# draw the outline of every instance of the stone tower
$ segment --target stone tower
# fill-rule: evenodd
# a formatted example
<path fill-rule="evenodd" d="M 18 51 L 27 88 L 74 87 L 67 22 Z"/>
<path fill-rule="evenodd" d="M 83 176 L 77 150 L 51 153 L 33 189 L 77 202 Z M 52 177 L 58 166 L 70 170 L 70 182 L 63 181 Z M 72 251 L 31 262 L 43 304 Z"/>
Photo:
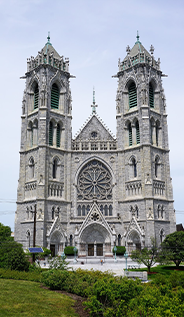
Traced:
<path fill-rule="evenodd" d="M 150 245 L 150 237 L 156 237 L 158 244 L 164 239 L 165 235 L 175 231 L 175 216 L 173 208 L 173 200 L 172 185 L 170 175 L 169 152 L 167 122 L 166 105 L 164 91 L 162 85 L 162 73 L 160 69 L 160 58 L 157 62 L 153 57 L 154 50 L 153 46 L 150 47 L 150 53 L 145 49 L 139 40 L 139 35 L 137 35 L 137 40 L 132 49 L 127 45 L 127 55 L 122 62 L 119 59 L 119 70 L 116 76 L 118 78 L 117 103 L 117 144 L 119 165 L 121 170 L 118 187 L 121 193 L 119 197 L 119 208 L 123 211 L 122 215 L 124 226 L 124 236 L 126 244 L 145 245 Z"/>
<path fill-rule="evenodd" d="M 21 242 L 25 248 L 33 245 L 33 237 L 36 232 L 36 245 L 45 246 L 52 249 L 53 254 L 61 254 L 66 245 L 76 245 L 80 255 L 94 256 L 111 255 L 113 245 L 125 245 L 128 251 L 150 244 L 153 236 L 159 244 L 167 234 L 175 231 L 175 216 L 173 206 L 172 185 L 170 175 L 169 152 L 166 107 L 164 91 L 162 87 L 162 73 L 160 69 L 160 60 L 156 61 L 153 55 L 154 49 L 152 45 L 149 54 L 139 40 L 139 35 L 133 48 L 127 47 L 127 55 L 121 63 L 120 59 L 118 73 L 114 77 L 118 78 L 118 87 L 116 101 L 117 134 L 115 138 L 97 114 L 95 98 L 95 92 L 93 97 L 92 112 L 78 134 L 72 139 L 71 124 L 71 97 L 69 83 L 71 76 L 69 72 L 69 61 L 58 54 L 51 44 L 49 35 L 48 40 L 44 47 L 35 58 L 28 59 L 28 67 L 26 75 L 26 87 L 24 93 L 22 107 L 22 120 L 20 162 L 20 172 L 15 220 L 15 240 Z"/>
<path fill-rule="evenodd" d="M 18 188 L 17 209 L 15 220 L 15 239 L 23 243 L 24 247 L 32 246 L 33 240 L 33 225 L 34 215 L 36 211 L 36 245 L 47 246 L 46 238 L 49 226 L 56 215 L 59 215 L 66 230 L 68 206 L 70 209 L 70 177 L 68 177 L 70 167 L 71 133 L 71 96 L 69 82 L 70 77 L 69 68 L 69 60 L 59 55 L 50 42 L 50 35 L 47 42 L 44 47 L 35 58 L 32 57 L 27 60 L 26 87 L 24 93 L 22 107 L 22 116 L 20 162 L 20 172 Z"/>

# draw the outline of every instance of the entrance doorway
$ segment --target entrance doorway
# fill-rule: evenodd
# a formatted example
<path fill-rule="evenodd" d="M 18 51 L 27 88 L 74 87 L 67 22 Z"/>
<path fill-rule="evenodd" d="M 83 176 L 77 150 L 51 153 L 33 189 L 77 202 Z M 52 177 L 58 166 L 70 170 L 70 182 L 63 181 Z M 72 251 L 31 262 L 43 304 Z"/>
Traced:
<path fill-rule="evenodd" d="M 51 244 L 50 247 L 52 257 L 55 257 L 55 245 L 53 244 Z"/>
<path fill-rule="evenodd" d="M 103 244 L 97 244 L 96 246 L 96 250 L 97 256 L 103 256 Z"/>
<path fill-rule="evenodd" d="M 88 244 L 88 256 L 94 256 L 94 244 Z"/>
<path fill-rule="evenodd" d="M 92 244 L 88 244 L 88 256 L 95 256 L 93 255 L 99 256 L 103 256 L 103 244 L 94 244 L 96 245 Z M 96 253 L 95 250 L 95 245 L 96 247 Z"/>

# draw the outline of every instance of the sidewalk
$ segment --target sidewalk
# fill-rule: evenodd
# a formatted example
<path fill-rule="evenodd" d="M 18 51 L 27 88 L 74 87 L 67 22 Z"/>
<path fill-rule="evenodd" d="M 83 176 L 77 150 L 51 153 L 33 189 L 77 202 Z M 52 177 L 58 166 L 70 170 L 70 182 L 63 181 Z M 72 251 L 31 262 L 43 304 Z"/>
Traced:
<path fill-rule="evenodd" d="M 74 258 L 66 259 L 66 261 L 70 263 L 67 265 L 75 270 L 79 268 L 86 270 L 98 270 L 103 272 L 108 271 L 116 275 L 120 276 L 124 276 L 124 271 L 126 268 L 126 262 L 125 258 L 118 258 L 117 256 L 117 261 L 115 262 L 114 258 L 110 258 L 106 259 L 101 263 L 101 259 L 97 258 L 77 258 L 77 262 L 75 264 L 74 262 Z M 141 267 L 139 268 L 146 267 L 143 265 L 138 266 L 137 262 L 133 262 L 129 257 L 127 260 L 127 268 L 135 266 L 136 268 Z M 49 268 L 49 263 L 46 261 L 40 261 L 40 266 L 43 268 Z"/>

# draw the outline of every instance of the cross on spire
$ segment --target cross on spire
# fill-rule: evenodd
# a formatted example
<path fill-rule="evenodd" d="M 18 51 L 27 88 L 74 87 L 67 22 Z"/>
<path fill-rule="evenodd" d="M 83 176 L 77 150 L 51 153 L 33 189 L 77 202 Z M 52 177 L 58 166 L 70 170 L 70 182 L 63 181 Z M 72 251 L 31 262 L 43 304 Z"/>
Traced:
<path fill-rule="evenodd" d="M 50 32 L 48 32 L 47 41 L 46 45 L 47 44 L 52 45 L 50 42 Z"/>
<path fill-rule="evenodd" d="M 136 43 L 140 43 L 141 45 L 141 42 L 139 40 L 139 32 L 137 30 L 137 37 L 136 35 L 137 40 Z"/>
<path fill-rule="evenodd" d="M 96 114 L 96 107 L 98 107 L 98 105 L 96 105 L 95 100 L 95 90 L 93 86 L 93 104 L 91 105 L 92 109 L 92 114 Z"/>

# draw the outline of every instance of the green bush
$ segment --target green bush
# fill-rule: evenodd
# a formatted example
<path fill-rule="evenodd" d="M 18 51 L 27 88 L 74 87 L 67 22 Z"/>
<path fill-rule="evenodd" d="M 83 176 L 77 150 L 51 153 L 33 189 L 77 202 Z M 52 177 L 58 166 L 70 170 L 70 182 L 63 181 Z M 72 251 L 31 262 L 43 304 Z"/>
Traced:
<path fill-rule="evenodd" d="M 125 246 L 116 246 L 117 249 L 116 254 L 117 255 L 124 255 L 124 254 L 126 250 Z M 115 255 L 114 247 L 112 251 Z"/>
<path fill-rule="evenodd" d="M 65 255 L 74 255 L 74 247 L 72 246 L 68 246 L 66 247 L 65 247 L 64 251 Z M 78 253 L 78 249 L 77 248 L 76 255 Z"/>
<path fill-rule="evenodd" d="M 29 263 L 25 254 L 22 248 L 22 245 L 14 241 L 5 241 L 0 244 L 0 267 L 3 268 L 14 270 L 23 271 L 28 271 L 29 269 Z"/>
<path fill-rule="evenodd" d="M 42 278 L 41 272 L 35 271 L 28 272 L 22 271 L 15 271 L 13 270 L 0 268 L 0 278 L 8 279 L 21 280 L 25 280 L 39 282 L 41 281 L 41 276 Z"/>

